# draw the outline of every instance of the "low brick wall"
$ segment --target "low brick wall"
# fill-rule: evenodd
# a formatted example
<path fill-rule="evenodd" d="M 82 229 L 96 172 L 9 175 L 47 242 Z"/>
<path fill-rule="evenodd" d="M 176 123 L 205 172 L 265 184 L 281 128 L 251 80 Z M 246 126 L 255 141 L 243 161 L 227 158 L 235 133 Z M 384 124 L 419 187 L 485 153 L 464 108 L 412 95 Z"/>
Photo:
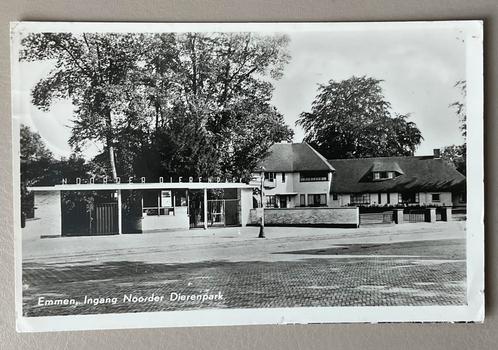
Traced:
<path fill-rule="evenodd" d="M 281 209 L 273 208 L 264 208 L 265 218 L 265 226 L 301 226 L 334 227 L 359 227 L 359 211 L 357 207 L 326 208 L 322 207 L 317 208 L 311 207 L 305 208 L 285 208 Z M 250 214 L 250 221 L 252 225 L 259 225 L 259 217 L 256 209 L 251 209 Z"/>

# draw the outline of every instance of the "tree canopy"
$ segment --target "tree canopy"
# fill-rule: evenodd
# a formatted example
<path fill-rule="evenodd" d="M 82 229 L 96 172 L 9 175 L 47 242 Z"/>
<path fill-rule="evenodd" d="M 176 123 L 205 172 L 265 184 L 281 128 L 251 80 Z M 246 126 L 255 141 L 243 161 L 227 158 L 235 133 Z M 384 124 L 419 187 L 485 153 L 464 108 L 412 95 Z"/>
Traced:
<path fill-rule="evenodd" d="M 391 112 L 391 105 L 385 98 L 380 84 L 382 80 L 366 77 L 362 77 L 354 77 L 341 81 L 330 80 L 327 85 L 319 85 L 318 94 L 312 104 L 311 112 L 302 112 L 296 124 L 303 127 L 305 134 L 304 140 L 313 146 L 327 158 L 351 158 L 385 156 L 412 156 L 423 138 L 415 123 L 409 121 L 409 115 Z"/>
<path fill-rule="evenodd" d="M 98 141 L 104 149 L 94 160 L 100 174 L 150 176 L 186 175 L 197 176 L 213 176 L 222 175 L 247 177 L 274 142 L 292 139 L 292 130 L 284 124 L 283 117 L 270 102 L 273 89 L 270 79 L 278 79 L 289 58 L 286 48 L 289 40 L 284 35 L 265 36 L 246 33 L 116 34 L 112 33 L 33 33 L 24 38 L 21 61 L 52 60 L 55 68 L 32 89 L 32 102 L 40 108 L 46 111 L 56 98 L 70 98 L 75 108 L 70 143 L 76 150 L 82 149 L 88 141 Z"/>

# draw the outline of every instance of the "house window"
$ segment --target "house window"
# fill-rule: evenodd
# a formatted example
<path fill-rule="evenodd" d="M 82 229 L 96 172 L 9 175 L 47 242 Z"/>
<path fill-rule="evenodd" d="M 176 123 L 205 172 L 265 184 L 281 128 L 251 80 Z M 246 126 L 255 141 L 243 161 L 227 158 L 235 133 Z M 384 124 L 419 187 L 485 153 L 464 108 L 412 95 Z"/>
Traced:
<path fill-rule="evenodd" d="M 327 205 L 326 200 L 326 194 L 308 194 L 308 206 L 316 207 L 317 206 L 325 206 Z"/>
<path fill-rule="evenodd" d="M 381 193 L 378 193 L 378 204 L 381 204 Z"/>
<path fill-rule="evenodd" d="M 460 192 L 458 196 L 459 200 L 459 203 L 465 203 L 466 201 L 466 193 L 464 192 Z"/>
<path fill-rule="evenodd" d="M 419 203 L 419 193 L 411 192 L 408 192 L 404 193 L 399 193 L 398 196 L 398 202 L 401 203 Z"/>
<path fill-rule="evenodd" d="M 265 180 L 273 182 L 274 181 L 276 177 L 276 173 L 274 172 L 265 172 L 264 174 L 264 178 Z"/>
<path fill-rule="evenodd" d="M 381 172 L 373 172 L 373 179 L 376 180 L 392 179 L 395 177 L 395 173 L 392 171 L 385 171 Z"/>
<path fill-rule="evenodd" d="M 390 204 L 391 200 L 390 202 L 390 193 L 387 193 L 387 204 Z"/>
<path fill-rule="evenodd" d="M 284 172 L 281 174 L 282 178 L 282 183 L 285 183 L 286 179 L 286 176 Z"/>
<path fill-rule="evenodd" d="M 333 196 L 333 200 L 338 200 L 338 194 L 337 193 L 333 193 L 332 198 Z"/>
<path fill-rule="evenodd" d="M 370 204 L 370 194 L 368 193 L 354 193 L 349 197 L 351 198 L 350 200 L 351 204 L 356 204 L 354 205 L 361 204 Z"/>
<path fill-rule="evenodd" d="M 328 172 L 324 171 L 316 171 L 314 172 L 301 172 L 300 175 L 300 182 L 311 182 L 324 181 L 328 181 Z"/>
<path fill-rule="evenodd" d="M 305 196 L 306 198 L 305 194 L 301 194 L 300 197 L 300 206 L 304 207 L 305 206 L 306 206 Z"/>
<path fill-rule="evenodd" d="M 267 195 L 266 198 L 266 207 L 269 208 L 275 208 L 276 206 L 276 199 L 275 195 Z"/>
<path fill-rule="evenodd" d="M 432 196 L 432 201 L 435 202 L 439 202 L 440 200 L 440 194 L 438 193 L 433 193 Z"/>

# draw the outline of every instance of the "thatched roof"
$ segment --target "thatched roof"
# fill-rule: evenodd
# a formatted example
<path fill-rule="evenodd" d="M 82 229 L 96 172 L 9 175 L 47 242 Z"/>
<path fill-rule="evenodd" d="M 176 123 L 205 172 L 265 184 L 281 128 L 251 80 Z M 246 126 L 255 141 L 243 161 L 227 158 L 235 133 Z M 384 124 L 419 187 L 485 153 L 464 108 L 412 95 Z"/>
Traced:
<path fill-rule="evenodd" d="M 333 171 L 334 169 L 327 160 L 307 143 L 277 143 L 272 146 L 270 150 L 270 154 L 263 160 L 261 164 L 267 172 L 289 172 L 312 171 Z"/>
<path fill-rule="evenodd" d="M 465 188 L 466 178 L 454 168 L 441 159 L 436 159 L 432 156 L 413 156 L 411 157 L 390 157 L 328 160 L 336 170 L 333 176 L 331 193 L 403 192 L 408 191 L 449 191 Z M 373 180 L 372 171 L 393 171 L 397 173 L 394 179 Z"/>

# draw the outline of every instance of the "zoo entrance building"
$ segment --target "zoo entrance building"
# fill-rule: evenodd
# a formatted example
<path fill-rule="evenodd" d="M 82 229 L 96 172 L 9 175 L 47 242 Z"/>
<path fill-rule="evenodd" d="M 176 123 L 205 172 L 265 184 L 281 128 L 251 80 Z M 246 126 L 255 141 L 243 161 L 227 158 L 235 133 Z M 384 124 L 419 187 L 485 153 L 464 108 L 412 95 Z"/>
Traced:
<path fill-rule="evenodd" d="M 393 222 L 451 220 L 453 208 L 465 208 L 465 177 L 441 159 L 437 151 L 431 156 L 390 157 L 328 160 L 306 143 L 280 143 L 273 145 L 268 156 L 262 162 L 250 183 L 193 180 L 172 182 L 147 182 L 105 183 L 65 183 L 53 186 L 35 186 L 27 188 L 34 193 L 35 216 L 25 225 L 36 225 L 36 230 L 47 236 L 120 234 L 216 227 L 258 225 L 263 211 L 265 225 L 294 226 L 357 227 L 364 223 L 389 223 Z M 89 209 L 75 208 L 76 203 L 83 197 L 94 198 Z M 72 208 L 66 209 L 62 197 L 73 197 Z"/>

